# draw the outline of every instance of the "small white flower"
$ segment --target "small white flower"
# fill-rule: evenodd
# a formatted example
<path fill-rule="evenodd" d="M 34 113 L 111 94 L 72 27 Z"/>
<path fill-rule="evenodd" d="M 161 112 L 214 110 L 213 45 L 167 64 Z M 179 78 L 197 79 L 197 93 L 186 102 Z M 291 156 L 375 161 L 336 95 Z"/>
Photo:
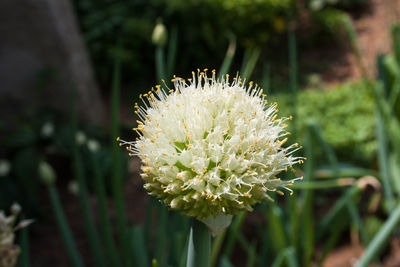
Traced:
<path fill-rule="evenodd" d="M 20 229 L 26 227 L 31 224 L 34 220 L 24 220 L 17 223 L 17 219 L 20 212 L 21 208 L 18 204 L 14 203 L 11 208 L 11 215 L 6 216 L 4 211 L 0 209 L 0 266 L 15 266 L 18 257 L 20 252 L 20 249 L 18 245 L 14 244 L 15 236 L 15 232 Z"/>
<path fill-rule="evenodd" d="M 2 159 L 1 161 L 0 159 L 0 176 L 7 176 L 9 173 L 11 169 L 11 165 L 9 161 L 7 160 Z"/>
<path fill-rule="evenodd" d="M 82 145 L 86 142 L 87 138 L 84 132 L 80 131 L 79 130 L 76 134 L 75 138 L 76 142 L 78 145 Z"/>
<path fill-rule="evenodd" d="M 166 44 L 168 37 L 168 33 L 166 28 L 162 22 L 162 20 L 159 20 L 153 30 L 152 37 L 152 43 L 158 46 L 163 46 Z"/>
<path fill-rule="evenodd" d="M 51 137 L 54 133 L 54 124 L 50 122 L 46 122 L 42 127 L 40 133 L 42 137 L 46 138 Z"/>
<path fill-rule="evenodd" d="M 73 194 L 76 195 L 79 193 L 79 185 L 77 181 L 75 180 L 71 180 L 68 184 L 68 191 Z"/>
<path fill-rule="evenodd" d="M 38 170 L 39 176 L 44 183 L 49 185 L 54 183 L 56 179 L 56 174 L 54 170 L 51 165 L 44 161 L 42 161 L 39 163 Z"/>
<path fill-rule="evenodd" d="M 136 130 L 141 137 L 135 142 L 120 141 L 121 145 L 125 145 L 130 154 L 139 156 L 143 163 L 143 178 L 149 194 L 162 199 L 164 203 L 173 209 L 179 210 L 184 214 L 209 222 L 208 218 L 220 218 L 219 227 L 229 222 L 230 216 L 241 210 L 251 210 L 256 203 L 271 199 L 267 193 L 282 188 L 292 191 L 289 187 L 296 179 L 284 182 L 275 176 L 280 172 L 288 170 L 292 165 L 302 162 L 304 158 L 292 155 L 299 149 L 297 144 L 284 147 L 288 133 L 285 129 L 288 118 L 277 119 L 277 104 L 268 105 L 262 90 L 251 82 L 247 88 L 238 76 L 231 84 L 227 78 L 220 81 L 215 79 L 215 71 L 210 79 L 205 72 L 200 72 L 187 82 L 180 78 L 174 77 L 174 89 L 168 93 L 159 86 L 141 97 L 145 97 L 144 107 L 140 107 L 136 104 L 136 112 L 141 119 Z"/>
<path fill-rule="evenodd" d="M 100 150 L 100 146 L 99 142 L 93 139 L 89 139 L 91 140 L 88 140 L 87 144 L 88 148 L 91 152 L 98 152 Z"/>

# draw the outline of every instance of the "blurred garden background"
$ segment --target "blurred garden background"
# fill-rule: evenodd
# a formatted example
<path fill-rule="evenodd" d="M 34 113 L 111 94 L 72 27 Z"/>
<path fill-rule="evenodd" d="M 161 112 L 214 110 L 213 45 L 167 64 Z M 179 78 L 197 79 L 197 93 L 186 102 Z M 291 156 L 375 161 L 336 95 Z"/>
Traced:
<path fill-rule="evenodd" d="M 140 175 L 140 161 L 119 148 L 116 137 L 134 141 L 137 117 L 133 107 L 140 97 L 157 84 L 172 87 L 171 78 L 175 75 L 188 79 L 196 69 L 215 69 L 220 78 L 226 73 L 260 84 L 270 102 L 278 101 L 280 116 L 294 116 L 289 125 L 291 142 L 299 142 L 304 147 L 300 153 L 308 159 L 294 174 L 283 174 L 287 179 L 303 175 L 305 180 L 295 183 L 293 196 L 273 195 L 275 202 L 259 204 L 252 213 L 242 212 L 236 215 L 230 227 L 212 240 L 212 266 L 224 267 L 235 266 L 400 266 L 400 0 L 57 0 L 5 0 L 0 3 L 0 81 L 0 146 L 0 223 L 0 267 L 7 266 L 16 258 L 18 266 L 128 266 L 185 266 L 190 219 L 168 209 L 146 194 Z M 11 223 L 5 215 L 18 214 L 18 220 L 33 219 L 33 223 L 15 232 L 15 240 L 7 239 L 5 233 Z M 17 202 L 21 208 L 11 208 Z"/>

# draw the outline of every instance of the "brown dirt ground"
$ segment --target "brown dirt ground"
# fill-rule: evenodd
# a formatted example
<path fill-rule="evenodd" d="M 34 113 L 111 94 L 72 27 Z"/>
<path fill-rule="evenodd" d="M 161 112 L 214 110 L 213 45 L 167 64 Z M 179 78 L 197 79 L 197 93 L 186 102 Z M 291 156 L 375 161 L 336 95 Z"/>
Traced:
<path fill-rule="evenodd" d="M 351 14 L 353 25 L 357 33 L 358 39 L 357 43 L 359 51 L 362 56 L 362 63 L 367 70 L 369 76 L 373 78 L 376 74 L 375 64 L 377 55 L 390 52 L 392 47 L 390 32 L 390 26 L 394 23 L 400 21 L 400 1 L 396 0 L 369 0 L 367 6 L 358 14 Z M 315 59 L 322 58 L 330 62 L 330 69 L 321 74 L 322 81 L 330 85 L 335 85 L 347 81 L 358 80 L 363 76 L 358 65 L 356 58 L 350 49 L 329 48 L 312 51 L 310 56 Z"/>

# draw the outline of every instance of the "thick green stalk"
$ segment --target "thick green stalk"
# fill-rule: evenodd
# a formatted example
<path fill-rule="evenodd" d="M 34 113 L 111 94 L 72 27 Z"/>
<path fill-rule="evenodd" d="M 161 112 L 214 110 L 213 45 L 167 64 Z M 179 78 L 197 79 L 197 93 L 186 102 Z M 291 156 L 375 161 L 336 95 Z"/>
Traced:
<path fill-rule="evenodd" d="M 152 230 L 154 226 L 153 219 L 154 212 L 156 204 L 156 200 L 154 198 L 150 197 L 148 199 L 146 211 L 146 216 L 144 226 L 145 243 L 146 247 L 149 251 L 152 251 L 153 246 L 152 245 L 153 232 Z"/>
<path fill-rule="evenodd" d="M 167 250 L 166 242 L 167 238 L 167 234 L 168 228 L 167 230 L 168 220 L 168 212 L 167 208 L 163 205 L 159 203 L 158 215 L 157 234 L 155 250 L 154 256 L 157 259 L 160 266 L 164 266 L 166 262 L 166 256 L 168 255 Z"/>
<path fill-rule="evenodd" d="M 188 253 L 187 262 L 186 267 L 210 267 L 211 251 L 211 233 L 207 226 L 198 220 L 194 220 L 190 231 L 190 235 Z"/>
<path fill-rule="evenodd" d="M 383 185 L 383 190 L 387 204 L 388 210 L 392 210 L 395 207 L 392 186 L 392 178 L 390 172 L 389 149 L 389 144 L 387 128 L 384 122 L 384 118 L 385 114 L 380 111 L 378 106 L 376 113 L 376 137 L 378 144 L 378 162 L 382 181 Z M 379 78 L 389 91 L 387 72 L 383 65 L 382 57 L 378 57 L 378 72 Z M 384 101 L 384 98 L 382 94 L 380 101 Z M 377 101 L 377 102 L 379 106 L 379 102 Z"/>
<path fill-rule="evenodd" d="M 106 255 L 111 264 L 116 267 L 122 266 L 119 257 L 113 237 L 111 224 L 110 224 L 108 211 L 107 208 L 107 203 L 106 192 L 102 175 L 100 173 L 99 168 L 100 168 L 95 154 L 89 151 L 93 172 L 94 170 L 94 187 L 96 192 L 97 198 L 100 223 L 101 230 L 101 234 L 105 242 Z"/>
<path fill-rule="evenodd" d="M 268 223 L 269 231 L 270 238 L 272 247 L 275 251 L 277 253 L 282 250 L 287 246 L 286 241 L 284 225 L 281 214 L 282 213 L 280 209 L 276 204 L 277 203 L 273 203 L 273 204 L 268 206 L 267 211 L 265 214 L 265 217 Z"/>
<path fill-rule="evenodd" d="M 256 253 L 256 248 L 257 244 L 256 241 L 253 241 L 249 246 L 247 251 L 248 257 L 246 267 L 253 267 L 255 266 L 257 254 Z"/>
<path fill-rule="evenodd" d="M 381 228 L 370 243 L 360 259 L 359 260 L 356 265 L 356 267 L 363 267 L 368 265 L 377 255 L 382 249 L 384 247 L 387 240 L 390 235 L 398 225 L 400 221 L 400 205 L 398 205 L 389 218 Z"/>
<path fill-rule="evenodd" d="M 212 245 L 211 260 L 211 267 L 213 267 L 216 265 L 218 256 L 227 232 L 227 228 L 225 228 L 218 234 L 214 240 Z"/>
<path fill-rule="evenodd" d="M 60 202 L 59 197 L 57 190 L 54 185 L 50 184 L 48 187 L 49 194 L 51 202 L 55 215 L 56 220 L 64 241 L 67 251 L 73 267 L 82 267 L 84 266 L 83 262 L 74 242 L 71 231 L 68 224 Z"/>
<path fill-rule="evenodd" d="M 232 223 L 229 231 L 228 236 L 226 243 L 226 247 L 223 254 L 230 258 L 231 255 L 239 232 L 247 213 L 246 211 L 243 211 L 238 213 L 236 217 Z"/>
<path fill-rule="evenodd" d="M 136 256 L 134 258 L 136 265 L 137 266 L 149 266 L 149 262 L 148 251 L 145 245 L 145 241 L 144 230 L 142 226 L 135 226 L 131 231 L 131 236 L 133 247 L 132 253 Z"/>

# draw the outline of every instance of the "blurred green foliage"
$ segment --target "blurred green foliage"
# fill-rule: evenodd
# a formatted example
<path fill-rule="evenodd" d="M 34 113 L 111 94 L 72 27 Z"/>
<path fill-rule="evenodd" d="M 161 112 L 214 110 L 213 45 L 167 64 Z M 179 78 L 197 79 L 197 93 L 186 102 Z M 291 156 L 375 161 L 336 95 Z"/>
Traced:
<path fill-rule="evenodd" d="M 375 121 L 374 116 L 375 104 L 372 96 L 364 84 L 360 82 L 354 83 L 346 83 L 327 90 L 306 90 L 298 93 L 297 106 L 297 116 L 295 119 L 298 128 L 299 142 L 304 143 L 305 134 L 307 133 L 306 129 L 310 123 L 316 123 L 321 127 L 323 138 L 332 145 L 341 159 L 356 163 L 361 162 L 368 163 L 374 158 L 377 146 L 375 138 Z M 277 100 L 282 115 L 289 116 L 291 111 L 290 95 L 286 94 L 282 94 L 271 97 Z"/>
<path fill-rule="evenodd" d="M 345 31 L 343 22 L 347 19 L 348 14 L 338 9 L 329 7 L 312 13 L 312 17 L 313 25 L 316 31 L 316 33 L 320 35 L 319 38 L 325 40 L 331 41 L 332 40 L 331 36 L 335 36 L 337 37 L 336 41 L 341 40 L 341 38 L 345 37 Z"/>
<path fill-rule="evenodd" d="M 13 202 L 17 202 L 24 207 L 24 212 L 32 217 L 40 216 L 42 211 L 40 203 L 40 193 L 41 183 L 38 171 L 41 160 L 47 160 L 56 166 L 56 170 L 60 169 L 67 170 L 61 177 L 65 184 L 71 180 L 68 170 L 71 163 L 72 154 L 71 147 L 74 142 L 78 141 L 81 150 L 85 151 L 89 149 L 90 143 L 97 143 L 99 147 L 97 153 L 100 162 L 101 162 L 99 171 L 106 177 L 111 176 L 111 149 L 107 142 L 109 135 L 105 129 L 97 125 L 85 124 L 81 124 L 79 128 L 78 134 L 75 134 L 70 124 L 65 116 L 53 110 L 42 110 L 29 117 L 21 118 L 20 127 L 7 134 L 1 139 L 0 144 L 2 148 L 1 155 L 2 159 L 7 159 L 10 163 L 10 170 L 5 177 L 1 177 L 0 182 L 0 209 L 4 209 L 11 205 Z M 84 157 L 82 162 L 84 165 L 91 166 L 90 161 L 88 157 Z M 88 167 L 87 174 L 93 174 L 94 170 Z M 126 167 L 126 157 L 122 162 Z M 93 181 L 89 181 L 89 186 L 92 187 Z"/>
<path fill-rule="evenodd" d="M 239 214 L 223 235 L 217 237 L 213 250 L 213 264 L 221 266 L 232 266 L 245 255 L 250 266 L 307 266 L 312 262 L 322 263 L 326 255 L 346 241 L 348 234 L 359 237 L 364 246 L 384 248 L 386 238 L 379 238 L 379 232 L 389 234 L 395 229 L 400 216 L 397 211 L 397 220 L 384 220 L 398 203 L 400 184 L 396 178 L 399 173 L 400 119 L 400 25 L 392 28 L 395 53 L 379 58 L 379 81 L 347 83 L 325 90 L 317 74 L 309 77 L 309 84 L 314 90 L 297 91 L 297 54 L 292 50 L 290 69 L 294 89 L 288 94 L 272 95 L 271 99 L 278 101 L 282 116 L 287 116 L 294 111 L 296 141 L 304 145 L 304 152 L 308 159 L 303 170 L 305 179 L 294 184 L 294 195 L 283 200 L 278 195 L 274 197 L 280 205 L 264 203 L 256 208 L 255 215 L 246 219 L 246 213 Z M 73 175 L 79 182 L 80 204 L 83 208 L 83 216 L 89 214 L 89 201 L 95 194 L 100 211 L 100 242 L 96 242 L 91 232 L 97 227 L 91 218 L 83 218 L 94 258 L 102 262 L 99 252 L 105 252 L 107 262 L 127 262 L 126 266 L 148 266 L 152 259 L 154 266 L 185 266 L 189 219 L 170 211 L 152 198 L 148 201 L 143 226 L 124 221 L 119 225 L 109 218 L 107 201 L 116 179 L 109 179 L 117 173 L 119 177 L 125 179 L 127 170 L 126 159 L 119 154 L 114 155 L 116 144 L 105 129 L 89 126 L 78 126 L 50 111 L 39 114 L 21 124 L 21 128 L 1 141 L 4 148 L 0 155 L 11 161 L 11 171 L 0 180 L 0 208 L 16 200 L 29 209 L 40 209 L 39 193 L 40 187 L 37 170 L 41 161 L 48 161 L 60 176 L 58 187 L 49 187 L 50 194 L 67 247 L 72 251 L 71 256 L 79 259 L 57 193 L 65 185 L 62 181 Z M 111 66 L 118 53 L 124 67 L 115 69 L 115 75 L 135 73 L 127 81 L 138 84 L 153 76 L 154 47 L 149 44 L 156 19 L 161 16 L 168 27 L 177 26 L 179 31 L 179 50 L 182 55 L 179 59 L 177 71 L 187 73 L 187 67 L 195 61 L 199 66 L 213 62 L 219 67 L 230 34 L 236 36 L 241 48 L 254 49 L 258 61 L 260 44 L 278 44 L 282 41 L 276 36 L 285 32 L 291 15 L 297 15 L 291 0 L 260 0 L 251 2 L 247 0 L 171 0 L 133 1 L 119 2 L 107 0 L 85 0 L 77 2 L 89 47 L 100 79 L 107 84 L 111 79 Z M 339 35 L 346 13 L 335 8 L 357 6 L 365 1 L 327 1 L 320 10 L 312 10 L 313 19 L 325 33 Z M 347 175 L 338 163 L 351 163 L 354 168 L 364 163 L 368 168 L 374 168 L 377 147 L 380 175 L 369 169 Z M 118 119 L 119 101 L 113 101 L 113 128 L 119 128 Z M 265 72 L 263 83 L 269 85 L 269 64 Z M 90 149 L 90 140 L 100 144 L 96 150 Z M 125 184 L 119 183 L 114 186 L 121 191 Z M 123 46 L 114 46 L 118 39 L 122 39 Z M 114 83 L 114 92 L 120 86 L 119 81 Z M 94 247 L 104 243 L 104 251 Z M 337 153 L 330 153 L 330 145 Z M 319 175 L 329 171 L 333 175 Z M 292 48 L 296 48 L 295 38 Z M 112 234 L 121 231 L 119 236 Z M 238 250 L 245 253 L 234 253 Z"/>
<path fill-rule="evenodd" d="M 326 7 L 333 6 L 337 6 L 343 8 L 353 8 L 358 7 L 366 3 L 366 0 L 309 0 L 309 5 L 312 10 L 320 10 Z"/>
<path fill-rule="evenodd" d="M 153 81 L 156 74 L 154 70 L 154 52 L 155 48 L 151 41 L 151 35 L 158 19 L 162 19 L 168 31 L 176 27 L 178 34 L 178 51 L 185 56 L 177 56 L 176 75 L 181 75 L 192 69 L 214 68 L 220 66 L 230 39 L 235 36 L 237 40 L 239 59 L 246 49 L 261 48 L 263 56 L 273 63 L 282 61 L 282 55 L 276 52 L 285 44 L 288 28 L 296 27 L 307 34 L 300 35 L 299 46 L 303 42 L 310 47 L 317 45 L 322 41 L 343 40 L 342 29 L 343 17 L 348 15 L 341 8 L 358 8 L 363 0 L 324 1 L 318 8 L 314 7 L 314 1 L 298 2 L 293 0 L 259 0 L 255 1 L 243 0 L 131 0 L 127 1 L 105 0 L 75 0 L 79 21 L 89 49 L 99 81 L 106 87 L 112 74 L 110 67 L 117 52 L 121 55 L 123 82 L 138 88 L 143 86 L 148 87 L 147 81 Z M 238 69 L 242 63 L 234 60 L 233 68 Z M 121 40 L 122 44 L 118 49 L 114 48 L 117 40 Z M 311 20 L 303 19 L 310 16 Z"/>

